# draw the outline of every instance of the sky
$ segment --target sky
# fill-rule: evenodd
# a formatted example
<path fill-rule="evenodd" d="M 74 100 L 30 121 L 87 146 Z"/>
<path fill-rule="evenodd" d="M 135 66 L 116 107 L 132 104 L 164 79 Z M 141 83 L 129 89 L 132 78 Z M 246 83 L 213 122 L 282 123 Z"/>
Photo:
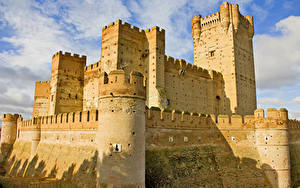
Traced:
<path fill-rule="evenodd" d="M 166 30 L 166 54 L 178 58 L 184 59 L 188 62 L 193 63 L 193 45 L 191 29 L 191 22 L 193 14 L 199 14 L 203 16 L 219 11 L 220 0 L 93 0 L 0 0 L 0 113 L 21 113 L 26 118 L 30 118 L 32 111 L 35 80 L 50 80 L 51 60 L 53 54 L 61 50 L 88 56 L 87 65 L 100 60 L 101 46 L 101 33 L 102 27 L 118 19 L 125 21 L 142 29 L 152 28 L 154 26 L 158 26 Z M 300 10 L 300 0 L 237 0 L 228 2 L 239 4 L 240 12 L 244 15 L 250 14 L 254 17 L 255 36 L 253 40 L 254 48 L 254 57 L 256 72 L 257 96 L 258 108 L 287 108 L 291 119 L 300 119 Z"/>

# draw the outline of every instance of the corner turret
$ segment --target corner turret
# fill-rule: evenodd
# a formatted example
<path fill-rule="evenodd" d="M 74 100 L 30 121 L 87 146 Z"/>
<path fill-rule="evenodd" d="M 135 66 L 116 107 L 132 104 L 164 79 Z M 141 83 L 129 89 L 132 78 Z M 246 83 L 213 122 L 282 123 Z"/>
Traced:
<path fill-rule="evenodd" d="M 223 2 L 220 6 L 220 12 L 221 24 L 224 29 L 227 29 L 229 26 L 230 20 L 229 7 L 229 3 L 227 2 Z"/>
<path fill-rule="evenodd" d="M 20 115 L 18 114 L 13 114 L 15 115 L 9 114 L 3 114 L 2 116 L 2 120 L 1 139 L 1 154 L 2 159 L 6 157 L 9 153 L 16 139 L 17 133 L 17 121 Z"/>
<path fill-rule="evenodd" d="M 282 109 L 278 110 L 274 108 L 267 109 L 267 115 L 265 119 L 264 112 L 261 108 L 255 111 L 255 135 L 256 139 L 255 144 L 259 154 L 260 158 L 261 164 L 267 164 L 262 166 L 265 174 L 272 186 L 273 187 L 291 187 L 291 172 L 290 159 L 288 131 L 287 122 L 288 118 L 286 109 Z M 276 173 L 273 172 L 276 171 Z"/>
<path fill-rule="evenodd" d="M 104 73 L 100 76 L 99 93 L 99 125 L 97 133 L 97 144 L 99 155 L 97 165 L 97 182 L 98 186 L 117 187 L 145 187 L 145 102 L 146 98 L 145 94 L 144 77 L 141 73 L 135 72 L 131 72 L 128 80 L 123 70 L 113 70 L 108 75 Z"/>

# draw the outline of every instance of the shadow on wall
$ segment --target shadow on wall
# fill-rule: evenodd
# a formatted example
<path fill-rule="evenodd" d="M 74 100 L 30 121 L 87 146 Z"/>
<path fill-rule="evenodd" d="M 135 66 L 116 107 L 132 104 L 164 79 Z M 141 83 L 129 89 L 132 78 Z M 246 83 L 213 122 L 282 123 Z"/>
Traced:
<path fill-rule="evenodd" d="M 207 137 L 200 142 L 190 143 L 188 147 L 186 143 L 175 142 L 175 140 L 171 143 L 168 141 L 170 134 L 180 137 L 183 138 L 184 130 L 180 129 L 176 132 L 171 132 L 168 128 L 165 132 L 162 128 L 147 128 L 147 134 L 151 132 L 152 136 L 147 136 L 148 139 L 152 139 L 155 134 L 159 132 L 159 136 L 166 140 L 163 146 L 161 139 L 157 144 L 154 140 L 146 152 L 146 187 L 152 188 L 161 187 L 183 187 L 247 187 L 251 188 L 256 187 L 271 187 L 275 188 L 279 187 L 278 180 L 278 173 L 268 165 L 264 164 L 258 164 L 255 159 L 247 158 L 240 158 L 235 156 L 231 147 L 220 130 L 216 127 L 215 123 L 211 121 L 208 129 L 201 129 L 200 131 Z M 272 174 L 272 179 L 276 181 L 269 182 L 265 174 L 266 170 L 270 174 Z M 197 130 L 191 130 L 191 135 Z M 251 152 L 245 148 L 245 152 Z"/>
<path fill-rule="evenodd" d="M 202 143 L 188 146 L 180 146 L 173 145 L 170 147 L 159 147 L 150 149 L 146 151 L 146 187 L 152 188 L 161 187 L 182 187 L 183 184 L 186 187 L 266 187 L 271 187 L 264 174 L 264 170 L 273 173 L 274 179 L 278 179 L 276 171 L 264 163 L 261 169 L 255 160 L 248 158 L 241 158 L 236 157 L 223 135 L 214 124 L 210 124 L 210 133 L 216 136 L 209 136 L 209 140 Z M 15 155 L 7 157 L 6 165 L 6 176 L 0 177 L 0 184 L 6 187 L 21 187 L 25 185 L 32 186 L 40 185 L 40 187 L 52 185 L 58 187 L 96 187 L 97 162 L 98 154 L 96 150 L 90 159 L 84 159 L 80 164 L 73 162 L 62 174 L 61 178 L 57 176 L 60 167 L 55 163 L 49 169 L 49 163 L 43 160 L 39 160 L 39 155 L 35 155 L 32 159 L 28 158 L 21 158 Z M 119 153 L 116 159 L 127 157 L 128 153 Z M 126 172 L 118 171 L 120 177 L 126 178 Z M 112 161 L 110 155 L 103 158 L 103 163 L 108 159 Z M 30 156 L 28 148 L 18 152 L 28 152 L 28 156 Z M 273 188 L 278 187 L 278 182 L 273 182 Z M 50 153 L 48 160 L 54 154 Z M 64 160 L 62 155 L 58 160 Z M 117 172 L 117 170 L 111 169 L 105 169 L 110 170 Z M 118 181 L 116 178 L 110 181 Z M 106 172 L 102 171 L 99 175 Z M 75 153 L 69 153 L 70 156 Z"/>
<path fill-rule="evenodd" d="M 56 164 L 52 167 L 51 172 L 47 172 L 46 167 L 46 161 L 42 160 L 39 160 L 39 156 L 35 155 L 31 160 L 27 159 L 23 162 L 22 159 L 16 159 L 16 156 L 11 156 L 10 160 L 6 161 L 6 175 L 0 177 L 0 186 L 9 187 L 24 187 L 25 185 L 28 187 L 36 187 L 37 185 L 41 187 L 47 187 L 51 186 L 58 187 L 84 187 L 89 188 L 96 187 L 96 166 L 97 162 L 98 152 L 96 151 L 93 156 L 90 160 L 85 159 L 81 164 L 77 164 L 73 163 L 67 168 L 69 169 L 65 171 L 60 179 L 56 179 L 58 168 Z M 76 165 L 81 165 L 76 172 L 75 170 Z"/>

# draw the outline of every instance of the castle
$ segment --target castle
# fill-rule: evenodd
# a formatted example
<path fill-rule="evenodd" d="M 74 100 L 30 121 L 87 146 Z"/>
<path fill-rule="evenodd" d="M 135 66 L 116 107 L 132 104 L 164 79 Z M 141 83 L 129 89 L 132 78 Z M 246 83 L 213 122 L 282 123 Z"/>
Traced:
<path fill-rule="evenodd" d="M 59 187 L 68 182 L 72 182 L 72 186 L 86 187 L 150 187 L 290 187 L 300 184 L 300 122 L 288 119 L 287 109 L 268 109 L 265 116 L 264 110 L 256 108 L 256 93 L 252 39 L 254 34 L 253 17 L 240 15 L 238 5 L 225 2 L 220 5 L 220 12 L 204 17 L 195 14 L 192 19 L 192 33 L 194 45 L 194 64 L 165 55 L 165 31 L 159 27 L 143 30 L 118 20 L 102 28 L 101 59 L 96 63 L 86 66 L 86 57 L 61 51 L 53 55 L 50 81 L 36 81 L 32 120 L 23 120 L 20 115 L 3 114 L 2 119 L 1 146 L 1 154 L 5 170 L 5 178 L 0 178 L 1 182 L 9 183 L 6 177 L 16 177 L 29 178 L 46 187 L 53 181 L 43 182 L 45 178 L 57 180 L 55 185 Z"/>

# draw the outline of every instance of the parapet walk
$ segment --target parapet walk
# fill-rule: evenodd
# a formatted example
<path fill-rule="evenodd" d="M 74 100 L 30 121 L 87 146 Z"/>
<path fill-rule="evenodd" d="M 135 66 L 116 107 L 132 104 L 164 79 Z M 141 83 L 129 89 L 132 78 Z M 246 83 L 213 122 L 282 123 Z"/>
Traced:
<path fill-rule="evenodd" d="M 175 110 L 162 109 L 155 107 L 149 108 L 151 109 L 146 108 L 147 127 L 162 127 L 166 126 L 169 128 L 176 128 L 180 127 L 191 128 L 204 128 L 215 127 L 215 126 L 220 129 L 264 129 L 262 128 L 271 129 L 300 129 L 300 121 L 294 120 L 289 120 L 287 117 L 287 110 L 283 109 L 278 110 L 271 108 L 267 110 L 267 117 L 264 117 L 264 110 L 260 109 L 255 111 L 254 115 L 245 115 L 247 116 L 234 115 L 230 116 L 226 115 L 219 115 L 216 117 L 212 114 L 193 113 Z M 8 117 L 19 117 L 18 122 L 18 127 L 22 130 L 40 129 L 43 130 L 96 130 L 98 127 L 99 121 L 99 114 L 98 110 L 93 110 L 89 111 L 79 111 L 35 118 L 31 120 L 22 121 L 22 118 L 16 115 L 6 114 L 2 115 L 5 122 Z M 12 121 L 16 121 L 16 119 L 9 119 Z"/>

